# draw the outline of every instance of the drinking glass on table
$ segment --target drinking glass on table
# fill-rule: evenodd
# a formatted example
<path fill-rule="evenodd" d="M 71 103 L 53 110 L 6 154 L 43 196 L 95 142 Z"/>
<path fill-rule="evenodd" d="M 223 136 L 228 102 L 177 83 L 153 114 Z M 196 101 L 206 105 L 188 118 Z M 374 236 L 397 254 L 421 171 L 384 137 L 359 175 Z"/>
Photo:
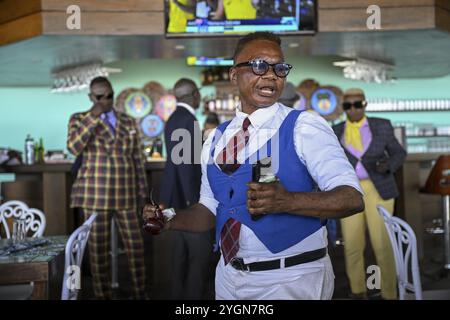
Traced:
<path fill-rule="evenodd" d="M 20 243 L 24 241 L 26 237 L 26 223 L 25 219 L 21 218 L 16 218 L 18 219 L 14 219 L 13 226 L 13 232 L 12 236 L 13 244 L 15 244 Z"/>

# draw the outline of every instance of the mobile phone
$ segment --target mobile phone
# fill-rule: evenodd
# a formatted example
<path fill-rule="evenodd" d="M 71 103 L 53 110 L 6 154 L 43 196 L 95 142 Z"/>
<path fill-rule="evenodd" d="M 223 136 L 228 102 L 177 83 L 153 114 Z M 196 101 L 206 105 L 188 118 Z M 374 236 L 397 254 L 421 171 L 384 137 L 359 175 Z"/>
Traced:
<path fill-rule="evenodd" d="M 252 165 L 252 182 L 265 183 L 269 183 L 277 181 L 277 179 L 274 173 L 273 174 L 271 158 L 269 157 L 268 157 L 258 161 Z M 263 217 L 263 213 L 259 215 L 251 215 L 252 221 L 256 221 Z"/>

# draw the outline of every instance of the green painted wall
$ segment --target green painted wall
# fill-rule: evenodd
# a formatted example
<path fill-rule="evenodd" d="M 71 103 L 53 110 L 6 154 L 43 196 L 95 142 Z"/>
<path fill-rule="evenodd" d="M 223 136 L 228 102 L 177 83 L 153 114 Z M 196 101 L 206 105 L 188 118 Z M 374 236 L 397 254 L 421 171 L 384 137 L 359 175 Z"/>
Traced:
<path fill-rule="evenodd" d="M 91 105 L 86 92 L 74 94 L 51 94 L 49 88 L 19 87 L 21 88 L 0 88 L 0 146 L 22 150 L 25 138 L 28 133 L 36 138 L 43 137 L 46 149 L 65 149 L 67 132 L 67 124 L 71 113 L 87 110 Z M 399 80 L 396 84 L 368 84 L 347 80 L 342 77 L 340 68 L 332 66 L 333 61 L 340 60 L 336 57 L 287 57 L 286 60 L 295 66 L 289 78 L 295 85 L 305 78 L 314 78 L 324 85 L 336 85 L 344 89 L 357 86 L 363 88 L 369 98 L 386 97 L 405 99 L 450 98 L 450 76 L 434 79 Z M 153 60 L 137 60 L 119 61 L 109 66 L 123 69 L 123 73 L 111 75 L 111 79 L 116 93 L 128 87 L 141 87 L 147 82 L 153 80 L 160 82 L 164 87 L 171 88 L 179 77 L 190 77 L 199 83 L 199 76 L 200 68 L 186 67 L 184 59 L 175 59 L 167 60 L 155 59 Z M 394 121 L 413 120 L 441 124 L 450 123 L 450 112 L 422 112 L 420 113 L 377 113 L 376 115 L 388 118 Z M 202 94 L 209 94 L 213 92 L 212 86 L 202 89 Z"/>

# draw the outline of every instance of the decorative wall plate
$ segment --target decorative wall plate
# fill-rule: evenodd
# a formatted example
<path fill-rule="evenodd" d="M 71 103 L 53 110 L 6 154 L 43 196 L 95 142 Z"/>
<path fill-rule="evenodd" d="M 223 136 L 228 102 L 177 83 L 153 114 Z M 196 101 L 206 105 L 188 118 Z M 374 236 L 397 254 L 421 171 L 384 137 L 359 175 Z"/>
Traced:
<path fill-rule="evenodd" d="M 129 115 L 135 118 L 141 118 L 145 116 L 151 112 L 152 108 L 152 104 L 150 98 L 143 92 L 139 91 L 131 94 L 126 98 L 125 103 L 125 112 Z"/>
<path fill-rule="evenodd" d="M 167 94 L 167 95 L 162 96 L 157 103 L 155 107 L 155 113 L 162 119 L 166 122 L 169 118 L 171 114 L 175 111 L 177 102 L 175 96 Z"/>
<path fill-rule="evenodd" d="M 142 131 L 147 137 L 154 138 L 162 134 L 164 129 L 164 123 L 162 119 L 158 116 L 153 114 L 150 114 L 143 118 L 141 122 L 141 127 Z"/>

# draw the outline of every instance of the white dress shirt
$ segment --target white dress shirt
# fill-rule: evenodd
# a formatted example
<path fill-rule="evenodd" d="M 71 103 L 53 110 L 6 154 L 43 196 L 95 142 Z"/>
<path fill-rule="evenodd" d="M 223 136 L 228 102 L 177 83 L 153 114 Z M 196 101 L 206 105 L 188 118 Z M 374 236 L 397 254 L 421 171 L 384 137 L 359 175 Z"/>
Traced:
<path fill-rule="evenodd" d="M 362 193 L 359 181 L 352 166 L 349 162 L 333 131 L 327 122 L 321 117 L 313 113 L 302 112 L 296 122 L 294 132 L 294 142 L 297 154 L 302 162 L 307 168 L 309 173 L 322 191 L 327 191 L 343 185 L 351 186 Z M 326 227 L 322 228 L 299 243 L 277 254 L 272 254 L 248 227 L 242 224 L 239 241 L 240 249 L 236 256 L 243 257 L 246 263 L 289 256 L 321 248 L 327 246 L 327 238 Z M 277 103 L 269 107 L 260 109 L 252 113 L 249 117 L 251 122 L 249 127 L 250 139 L 248 143 L 248 151 L 242 150 L 238 155 L 238 161 L 243 162 L 245 154 L 252 154 L 269 140 L 279 129 L 283 121 L 292 109 Z M 212 133 L 206 141 L 202 153 L 202 182 L 199 202 L 206 206 L 215 215 L 218 203 L 212 192 L 207 175 L 207 166 L 211 144 L 214 133 Z M 236 116 L 227 127 L 222 137 L 215 147 L 213 161 L 225 146 L 228 141 L 242 126 L 243 121 L 248 115 L 238 109 L 236 111 Z"/>
<path fill-rule="evenodd" d="M 195 109 L 191 106 L 188 104 L 181 102 L 177 102 L 177 108 L 180 107 L 182 107 L 189 111 L 195 118 L 196 116 Z"/>

